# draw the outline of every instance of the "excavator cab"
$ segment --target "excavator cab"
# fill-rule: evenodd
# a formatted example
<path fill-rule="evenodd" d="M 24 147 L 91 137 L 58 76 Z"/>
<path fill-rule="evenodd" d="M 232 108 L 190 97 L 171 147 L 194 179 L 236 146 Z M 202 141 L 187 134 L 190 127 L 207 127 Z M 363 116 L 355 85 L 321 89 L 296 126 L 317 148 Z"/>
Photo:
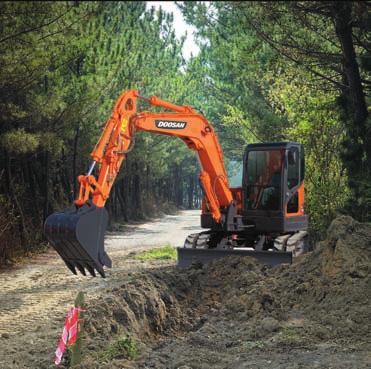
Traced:
<path fill-rule="evenodd" d="M 279 143 L 269 143 L 249 144 L 246 148 L 243 160 L 243 171 L 241 187 L 231 189 L 234 199 L 230 207 L 224 210 L 224 226 L 215 222 L 208 208 L 204 205 L 201 217 L 201 227 L 211 229 L 212 231 L 229 232 L 237 231 L 243 234 L 249 233 L 257 236 L 262 234 L 277 235 L 289 232 L 296 232 L 307 229 L 308 219 L 304 212 L 304 149 L 301 144 L 293 142 L 281 142 Z"/>
<path fill-rule="evenodd" d="M 208 229 L 200 234 L 189 235 L 183 248 L 178 248 L 178 266 L 185 267 L 196 261 L 205 264 L 215 259 L 233 255 L 254 257 L 259 262 L 273 266 L 284 263 L 292 263 L 292 257 L 298 255 L 304 251 L 304 240 L 307 234 L 308 219 L 304 212 L 304 149 L 301 144 L 294 142 L 270 143 L 250 144 L 246 148 L 243 160 L 243 171 L 241 187 L 231 189 L 234 200 L 229 207 L 223 210 L 223 225 L 214 221 L 205 199 L 201 219 L 201 227 Z"/>
<path fill-rule="evenodd" d="M 255 227 L 256 233 L 280 233 L 300 231 L 307 228 L 308 220 L 304 212 L 304 176 L 305 172 L 304 159 L 304 149 L 301 144 L 293 142 L 273 143 L 251 144 L 247 146 L 244 157 L 243 180 L 243 214 Z"/>

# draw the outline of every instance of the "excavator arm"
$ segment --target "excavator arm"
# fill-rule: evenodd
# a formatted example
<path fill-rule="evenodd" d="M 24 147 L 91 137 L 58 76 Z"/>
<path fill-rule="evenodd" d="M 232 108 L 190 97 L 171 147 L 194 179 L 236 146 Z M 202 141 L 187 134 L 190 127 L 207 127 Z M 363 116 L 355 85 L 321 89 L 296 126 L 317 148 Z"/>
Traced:
<path fill-rule="evenodd" d="M 213 219 L 217 224 L 222 221 L 221 211 L 228 208 L 233 200 L 232 193 L 229 187 L 222 151 L 213 127 L 204 117 L 189 106 L 178 106 L 160 99 L 154 96 L 147 98 L 140 96 L 137 90 L 130 90 L 123 93 L 118 99 L 114 106 L 111 116 L 108 120 L 101 136 L 91 155 L 93 162 L 87 174 L 79 176 L 80 190 L 79 195 L 72 207 L 60 213 L 55 213 L 48 217 L 45 223 L 45 233 L 50 241 L 72 272 L 76 273 L 76 268 L 85 274 L 85 268 L 94 276 L 96 270 L 104 277 L 103 265 L 111 267 L 111 262 L 104 250 L 104 236 L 108 217 L 104 207 L 116 178 L 127 153 L 133 148 L 136 131 L 144 131 L 153 133 L 179 137 L 190 149 L 196 151 L 201 167 L 200 180 L 203 187 L 208 207 Z M 170 110 L 170 112 L 137 112 L 138 99 L 144 100 L 151 105 Z M 92 175 L 94 167 L 98 164 L 99 168 L 99 174 L 97 179 Z"/>
<path fill-rule="evenodd" d="M 227 208 L 233 200 L 229 186 L 222 151 L 213 127 L 203 116 L 187 106 L 178 106 L 154 97 L 146 98 L 141 97 L 136 90 L 130 90 L 122 94 L 115 105 L 111 117 L 107 122 L 101 137 L 91 155 L 93 162 L 92 168 L 97 163 L 101 164 L 98 180 L 90 173 L 84 176 L 79 176 L 80 188 L 79 198 L 75 202 L 76 206 L 81 206 L 87 202 L 91 194 L 93 203 L 98 207 L 103 207 L 108 197 L 126 154 L 134 144 L 136 130 L 178 137 L 192 150 L 197 152 L 201 168 L 200 180 L 202 184 L 212 217 L 217 222 L 221 221 L 221 208 Z M 137 99 L 143 99 L 152 105 L 165 108 L 174 111 L 157 113 L 151 112 L 137 112 Z"/>

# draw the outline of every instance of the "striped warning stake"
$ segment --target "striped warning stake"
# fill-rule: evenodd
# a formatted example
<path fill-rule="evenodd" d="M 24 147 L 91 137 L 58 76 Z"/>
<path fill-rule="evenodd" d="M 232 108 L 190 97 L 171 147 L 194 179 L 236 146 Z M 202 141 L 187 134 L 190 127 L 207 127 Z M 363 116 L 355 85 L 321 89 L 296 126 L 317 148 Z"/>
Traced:
<path fill-rule="evenodd" d="M 72 307 L 69 311 L 64 324 L 62 335 L 59 341 L 55 354 L 55 365 L 60 365 L 66 346 L 70 346 L 75 343 L 78 335 L 79 327 L 79 316 L 82 309 L 78 307 Z"/>

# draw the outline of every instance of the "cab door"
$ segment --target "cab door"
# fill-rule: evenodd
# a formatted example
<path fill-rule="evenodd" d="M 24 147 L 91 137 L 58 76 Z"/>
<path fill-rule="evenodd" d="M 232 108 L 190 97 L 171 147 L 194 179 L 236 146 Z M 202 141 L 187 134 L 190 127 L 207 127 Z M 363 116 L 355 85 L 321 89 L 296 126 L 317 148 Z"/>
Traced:
<path fill-rule="evenodd" d="M 289 147 L 286 151 L 285 165 L 286 169 L 285 174 L 285 182 L 286 186 L 284 207 L 285 217 L 295 217 L 304 215 L 304 150 L 302 146 L 295 146 Z"/>

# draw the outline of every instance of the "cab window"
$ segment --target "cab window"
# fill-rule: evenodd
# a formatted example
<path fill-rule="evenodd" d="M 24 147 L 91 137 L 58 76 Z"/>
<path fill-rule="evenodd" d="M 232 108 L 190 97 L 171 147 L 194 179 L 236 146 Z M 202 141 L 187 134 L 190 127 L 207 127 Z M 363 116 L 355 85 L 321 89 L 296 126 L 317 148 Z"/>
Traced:
<path fill-rule="evenodd" d="M 247 204 L 247 209 L 254 210 L 280 210 L 281 206 L 281 194 L 282 160 L 282 155 L 280 150 L 263 150 L 259 151 L 249 151 L 247 159 L 247 189 L 246 187 L 247 194 L 246 198 Z"/>
<path fill-rule="evenodd" d="M 300 181 L 299 172 L 300 163 L 299 152 L 298 148 L 291 148 L 288 152 L 287 157 L 288 163 L 287 180 L 288 188 L 291 189 L 299 185 Z"/>

